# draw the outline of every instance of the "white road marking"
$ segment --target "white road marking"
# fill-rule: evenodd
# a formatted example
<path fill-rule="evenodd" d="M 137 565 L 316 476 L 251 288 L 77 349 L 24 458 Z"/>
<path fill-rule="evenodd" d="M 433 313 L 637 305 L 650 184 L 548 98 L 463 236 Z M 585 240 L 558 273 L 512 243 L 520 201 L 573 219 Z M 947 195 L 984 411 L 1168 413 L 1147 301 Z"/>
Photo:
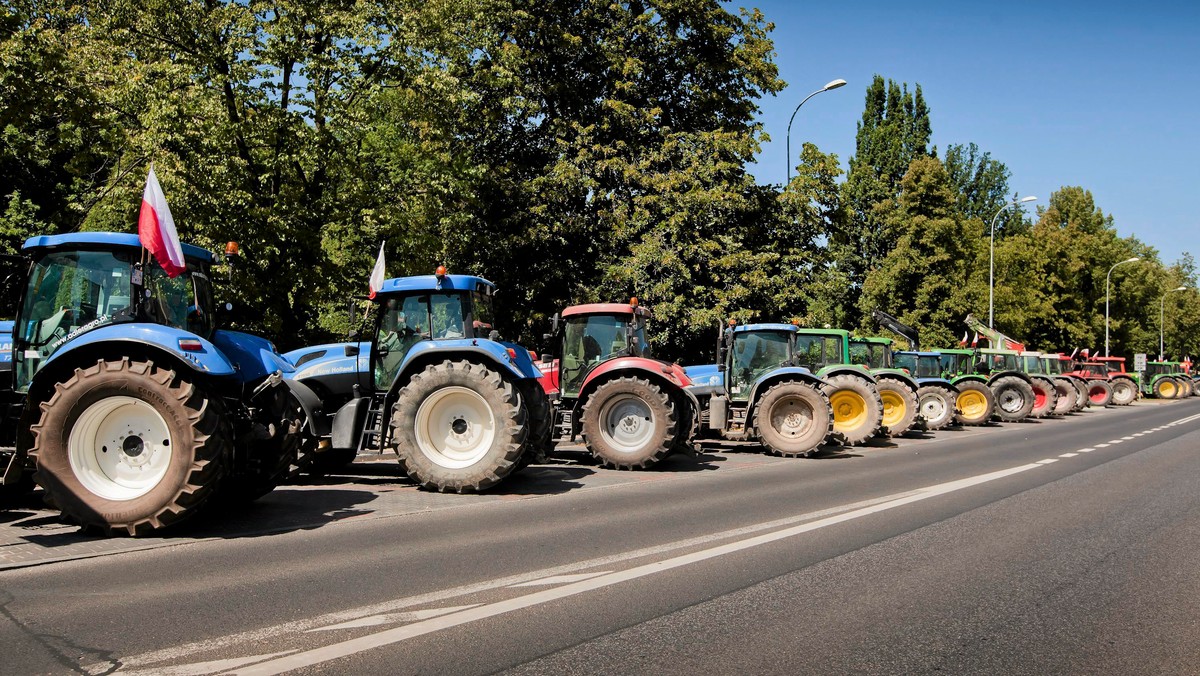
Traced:
<path fill-rule="evenodd" d="M 1132 436 L 1126 436 L 1121 439 L 1125 440 L 1132 440 L 1136 437 Z"/>
<path fill-rule="evenodd" d="M 1089 447 L 1088 448 L 1078 449 L 1077 453 L 1087 453 L 1092 452 L 1096 449 L 1095 448 Z"/>
<path fill-rule="evenodd" d="M 1056 459 L 1044 459 L 1043 460 L 1037 461 L 1037 463 L 1035 464 L 1046 465 L 1051 464 L 1059 461 Z"/>
<path fill-rule="evenodd" d="M 584 580 L 611 573 L 613 571 L 600 571 L 596 572 L 568 575 L 559 575 L 516 584 L 509 586 L 514 588 L 521 587 L 548 586 L 573 582 Z"/>
<path fill-rule="evenodd" d="M 328 631 L 376 626 L 383 624 L 389 624 L 404 623 L 423 620 L 475 607 L 480 604 L 463 605 L 420 610 L 400 613 L 382 614 L 365 617 L 338 624 L 324 626 L 308 630 L 308 632 Z"/>
<path fill-rule="evenodd" d="M 1114 439 L 1116 440 L 1111 440 L 1107 443 L 1110 445 L 1114 445 L 1118 444 L 1123 443 L 1123 439 Z"/>
<path fill-rule="evenodd" d="M 1068 458 L 1075 457 L 1079 454 L 1077 453 L 1064 453 L 1057 457 L 1064 458 Z"/>
<path fill-rule="evenodd" d="M 1136 433 L 1132 436 L 1134 437 L 1140 437 L 1145 435 L 1149 433 L 1148 430 L 1147 432 L 1142 432 Z"/>
<path fill-rule="evenodd" d="M 198 676 L 226 671 L 266 659 L 275 658 L 297 652 L 294 649 L 281 652 L 237 658 L 231 658 L 201 663 L 156 669 L 149 672 L 145 671 L 120 671 L 124 674 L 145 674 L 152 673 L 158 676 Z"/>
<path fill-rule="evenodd" d="M 620 571 L 451 614 L 275 659 L 234 671 L 238 674 L 257 675 L 276 674 L 333 660 L 467 623 L 562 599 L 691 564 L 754 548 L 813 531 L 1021 473 L 1040 466 L 1035 463 L 932 486 L 917 491 L 909 496 L 772 532 Z"/>
<path fill-rule="evenodd" d="M 1109 446 L 1109 444 L 1096 444 L 1095 448 L 1105 448 Z"/>

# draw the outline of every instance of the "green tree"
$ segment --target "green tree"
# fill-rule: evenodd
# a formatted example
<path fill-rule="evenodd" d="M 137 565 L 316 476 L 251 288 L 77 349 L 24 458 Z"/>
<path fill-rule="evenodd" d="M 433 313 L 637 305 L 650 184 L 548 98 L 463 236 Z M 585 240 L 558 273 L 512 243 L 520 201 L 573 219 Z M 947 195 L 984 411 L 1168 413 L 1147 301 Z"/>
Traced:
<path fill-rule="evenodd" d="M 952 185 L 958 196 L 957 202 L 960 213 L 966 218 L 978 218 L 990 227 L 991 221 L 1011 197 L 1008 192 L 1011 173 L 1006 165 L 992 158 L 990 152 L 982 152 L 974 142 L 964 145 L 958 144 L 947 146 L 943 162 L 950 177 Z M 1023 212 L 1010 208 L 1000 214 L 996 227 L 996 236 L 1000 237 L 1023 231 L 1028 227 Z"/>

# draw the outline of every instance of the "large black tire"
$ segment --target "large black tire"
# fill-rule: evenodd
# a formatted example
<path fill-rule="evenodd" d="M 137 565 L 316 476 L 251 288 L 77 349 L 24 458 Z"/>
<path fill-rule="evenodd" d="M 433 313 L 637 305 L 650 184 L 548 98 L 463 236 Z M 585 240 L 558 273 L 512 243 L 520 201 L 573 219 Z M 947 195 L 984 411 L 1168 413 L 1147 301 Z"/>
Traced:
<path fill-rule="evenodd" d="M 603 383 L 589 396 L 582 409 L 582 432 L 589 450 L 602 466 L 624 470 L 649 468 L 669 455 L 676 442 L 680 415 L 673 400 L 658 384 L 636 376 L 624 376 Z"/>
<path fill-rule="evenodd" d="M 535 462 L 545 462 L 553 447 L 552 432 L 552 412 L 549 400 L 539 381 L 529 380 L 520 382 L 518 388 L 523 404 L 526 408 L 529 431 L 524 449 L 518 462 L 517 469 L 522 469 Z"/>
<path fill-rule="evenodd" d="M 829 377 L 821 388 L 828 398 L 833 409 L 834 421 L 833 425 L 834 431 L 846 445 L 855 446 L 866 442 L 880 429 L 883 412 L 883 405 L 878 391 L 873 383 L 866 379 L 846 374 Z"/>
<path fill-rule="evenodd" d="M 1032 417 L 1040 419 L 1053 414 L 1056 407 L 1058 398 L 1057 389 L 1053 380 L 1049 378 L 1038 376 L 1031 376 L 1032 386 L 1034 394 L 1034 405 L 1030 413 Z"/>
<path fill-rule="evenodd" d="M 1054 382 L 1057 393 L 1057 400 L 1053 413 L 1057 416 L 1063 416 L 1074 411 L 1079 394 L 1075 387 L 1069 380 L 1060 378 L 1055 378 Z"/>
<path fill-rule="evenodd" d="M 242 438 L 235 438 L 235 460 L 219 493 L 219 500 L 233 504 L 253 501 L 271 492 L 278 486 L 299 473 L 302 466 L 306 467 L 313 464 L 314 458 L 301 458 L 302 431 L 306 420 L 302 407 L 285 386 L 278 385 L 260 394 L 253 406 L 256 412 L 250 428 Z M 306 455 L 311 449 L 305 448 Z"/>
<path fill-rule="evenodd" d="M 1113 379 L 1110 383 L 1113 391 L 1112 400 L 1112 404 L 1116 406 L 1127 406 L 1133 403 L 1138 398 L 1138 390 L 1137 386 L 1132 379 L 1124 377 L 1118 377 Z"/>
<path fill-rule="evenodd" d="M 1092 406 L 1101 407 L 1107 407 L 1113 398 L 1113 388 L 1107 380 L 1096 380 L 1089 380 L 1087 384 L 1089 401 Z"/>
<path fill-rule="evenodd" d="M 1071 378 L 1071 383 L 1076 389 L 1077 395 L 1075 407 L 1074 411 L 1081 411 L 1091 405 L 1086 384 L 1081 378 Z"/>
<path fill-rule="evenodd" d="M 427 366 L 399 391 L 391 420 L 399 463 L 410 478 L 426 490 L 461 493 L 482 491 L 499 483 L 516 468 L 529 432 L 525 410 L 515 386 L 497 371 L 481 364 L 448 360 Z"/>
<path fill-rule="evenodd" d="M 918 408 L 924 420 L 924 428 L 929 431 L 936 431 L 944 428 L 954 422 L 955 414 L 955 391 L 941 385 L 924 385 L 917 390 Z"/>
<path fill-rule="evenodd" d="M 877 382 L 877 386 L 883 407 L 883 412 L 881 423 L 886 435 L 892 437 L 901 436 L 910 430 L 917 421 L 918 411 L 918 401 L 916 393 L 905 382 L 892 378 L 881 376 Z"/>
<path fill-rule="evenodd" d="M 1179 390 L 1179 385 L 1171 377 L 1161 377 L 1154 381 L 1152 385 L 1153 394 L 1156 398 L 1163 399 L 1175 399 Z"/>
<path fill-rule="evenodd" d="M 754 426 L 762 443 L 770 454 L 787 457 L 810 455 L 816 451 L 833 431 L 833 415 L 829 400 L 821 391 L 808 383 L 797 381 L 783 381 L 771 386 L 758 402 L 754 416 Z"/>
<path fill-rule="evenodd" d="M 994 393 L 985 383 L 975 380 L 962 380 L 956 383 L 959 390 L 956 399 L 956 419 L 959 424 L 966 426 L 977 426 L 987 424 L 991 418 L 996 406 Z"/>
<path fill-rule="evenodd" d="M 65 517 L 86 527 L 142 535 L 177 523 L 197 512 L 216 493 L 229 457 L 230 435 L 219 405 L 202 388 L 170 370 L 160 369 L 150 362 L 102 361 L 85 369 L 77 369 L 71 378 L 57 385 L 49 400 L 41 404 L 41 418 L 31 429 L 34 440 L 29 455 L 36 463 L 35 479 Z"/>
<path fill-rule="evenodd" d="M 1194 382 L 1189 377 L 1183 376 L 1178 376 L 1178 379 L 1183 385 L 1184 392 L 1183 397 L 1187 398 L 1195 395 Z"/>
<path fill-rule="evenodd" d="M 1017 422 L 1029 417 L 1035 403 L 1035 399 L 1033 389 L 1029 382 L 1016 376 L 1005 376 L 997 379 L 990 384 L 996 399 L 995 416 L 1005 422 Z"/>

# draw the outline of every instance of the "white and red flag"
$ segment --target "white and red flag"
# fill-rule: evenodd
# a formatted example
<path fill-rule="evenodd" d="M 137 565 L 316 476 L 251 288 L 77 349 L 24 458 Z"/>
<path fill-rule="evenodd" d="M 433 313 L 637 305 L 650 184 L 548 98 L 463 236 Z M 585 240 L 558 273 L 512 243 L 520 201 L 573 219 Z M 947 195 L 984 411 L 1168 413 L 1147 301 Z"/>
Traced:
<path fill-rule="evenodd" d="M 385 268 L 384 245 L 382 242 L 381 244 L 378 257 L 369 279 L 369 297 L 373 299 L 382 288 L 385 280 Z"/>
<path fill-rule="evenodd" d="M 147 177 L 138 223 L 139 238 L 143 246 L 150 251 L 168 276 L 173 278 L 186 271 L 186 265 L 175 225 L 165 197 L 154 172 L 152 165 Z"/>

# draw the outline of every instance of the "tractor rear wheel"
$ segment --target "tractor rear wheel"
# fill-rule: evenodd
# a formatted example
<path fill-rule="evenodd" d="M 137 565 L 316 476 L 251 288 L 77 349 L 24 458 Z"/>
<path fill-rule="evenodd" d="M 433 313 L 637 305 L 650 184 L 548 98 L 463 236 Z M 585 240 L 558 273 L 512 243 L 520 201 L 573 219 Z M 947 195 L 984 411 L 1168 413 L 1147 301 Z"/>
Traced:
<path fill-rule="evenodd" d="M 529 431 L 526 414 L 514 385 L 498 372 L 486 366 L 465 361 L 447 361 L 427 366 L 401 389 L 394 408 L 391 423 L 395 431 L 396 449 L 400 464 L 411 479 L 423 488 L 443 492 L 477 492 L 494 486 L 515 470 Z"/>
<path fill-rule="evenodd" d="M 1054 381 L 1058 398 L 1053 413 L 1058 416 L 1063 416 L 1070 413 L 1074 410 L 1079 395 L 1073 384 L 1067 380 L 1057 377 Z"/>
<path fill-rule="evenodd" d="M 985 384 L 976 380 L 965 380 L 955 383 L 959 389 L 956 399 L 956 407 L 959 412 L 956 416 L 956 420 L 962 425 L 971 426 L 985 425 L 989 420 L 995 408 L 995 397 L 991 389 Z"/>
<path fill-rule="evenodd" d="M 517 469 L 522 469 L 534 462 L 545 462 L 552 448 L 552 413 L 549 400 L 539 381 L 530 380 L 519 385 L 518 390 L 527 413 L 529 424 L 529 432 L 524 449 L 518 462 Z"/>
<path fill-rule="evenodd" d="M 1088 396 L 1092 406 L 1101 407 L 1107 407 L 1112 400 L 1113 396 L 1113 389 L 1109 382 L 1104 380 L 1093 380 L 1088 382 Z"/>
<path fill-rule="evenodd" d="M 910 430 L 916 422 L 918 411 L 918 400 L 915 391 L 902 381 L 887 377 L 880 377 L 877 384 L 883 407 L 882 425 L 886 430 L 887 436 L 901 436 Z"/>
<path fill-rule="evenodd" d="M 828 398 L 814 386 L 798 381 L 784 381 L 771 386 L 760 400 L 755 410 L 754 425 L 760 439 L 770 454 L 787 457 L 807 455 L 816 451 L 833 431 L 833 414 Z"/>
<path fill-rule="evenodd" d="M 227 466 L 231 438 L 218 401 L 175 371 L 156 367 L 152 362 L 131 362 L 128 358 L 117 361 L 100 361 L 56 385 L 52 397 L 41 405 L 41 418 L 31 429 L 34 440 L 28 455 L 36 461 L 35 479 L 45 490 L 48 498 L 67 518 L 84 526 L 141 535 L 174 524 L 194 514 L 215 494 Z"/>
<path fill-rule="evenodd" d="M 1030 414 L 1033 418 L 1043 418 L 1053 414 L 1057 404 L 1057 390 L 1052 380 L 1044 377 L 1031 376 L 1032 386 L 1034 393 L 1034 405 Z"/>
<path fill-rule="evenodd" d="M 1184 376 L 1179 376 L 1178 378 L 1183 385 L 1184 394 L 1182 395 L 1184 398 L 1194 396 L 1195 393 L 1194 384 L 1191 379 Z"/>
<path fill-rule="evenodd" d="M 1161 377 L 1153 385 L 1153 391 L 1155 396 L 1162 399 L 1172 399 L 1176 398 L 1178 388 L 1178 384 L 1168 377 Z"/>
<path fill-rule="evenodd" d="M 1136 386 L 1133 381 L 1128 378 L 1120 377 L 1111 381 L 1112 391 L 1113 389 L 1112 404 L 1119 406 L 1127 406 L 1133 403 L 1137 398 L 1138 391 Z"/>
<path fill-rule="evenodd" d="M 834 418 L 834 431 L 839 434 L 846 445 L 853 446 L 864 443 L 872 437 L 882 424 L 883 404 L 878 390 L 868 379 L 844 374 L 830 377 L 822 387 L 831 404 Z"/>
<path fill-rule="evenodd" d="M 1035 404 L 1034 392 L 1031 384 L 1016 376 L 1005 376 L 997 379 L 991 384 L 996 400 L 996 414 L 1003 422 L 1016 422 L 1028 418 Z"/>
<path fill-rule="evenodd" d="M 955 392 L 941 385 L 927 385 L 919 388 L 917 392 L 918 408 L 924 420 L 925 430 L 934 431 L 947 427 L 954 420 L 955 412 Z"/>
<path fill-rule="evenodd" d="M 604 466 L 616 469 L 644 469 L 654 465 L 670 454 L 676 441 L 679 413 L 670 396 L 656 383 L 637 377 L 626 376 L 609 381 L 599 386 L 582 406 L 582 429 L 588 449 Z"/>

